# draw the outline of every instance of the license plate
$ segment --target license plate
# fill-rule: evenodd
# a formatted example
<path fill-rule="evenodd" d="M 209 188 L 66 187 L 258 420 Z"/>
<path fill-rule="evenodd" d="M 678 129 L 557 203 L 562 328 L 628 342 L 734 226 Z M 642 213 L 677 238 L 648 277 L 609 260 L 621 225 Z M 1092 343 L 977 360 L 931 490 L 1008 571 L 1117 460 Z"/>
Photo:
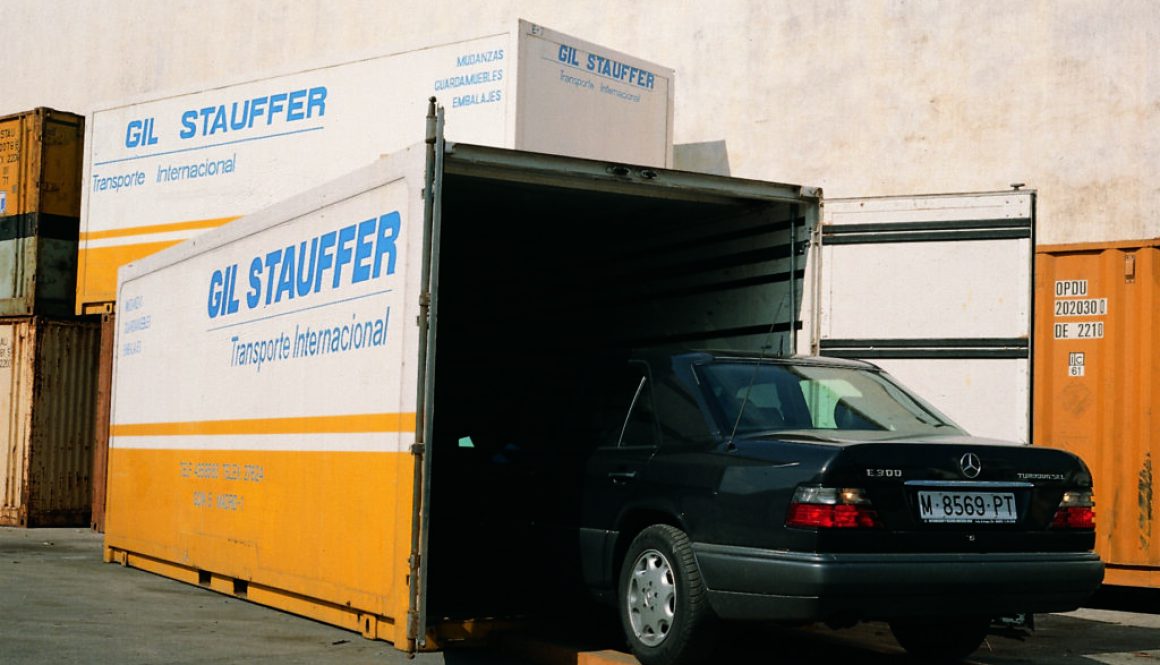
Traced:
<path fill-rule="evenodd" d="M 919 491 L 918 496 L 921 519 L 926 522 L 939 523 L 1014 523 L 1017 519 L 1014 494 L 1009 492 L 945 492 Z"/>

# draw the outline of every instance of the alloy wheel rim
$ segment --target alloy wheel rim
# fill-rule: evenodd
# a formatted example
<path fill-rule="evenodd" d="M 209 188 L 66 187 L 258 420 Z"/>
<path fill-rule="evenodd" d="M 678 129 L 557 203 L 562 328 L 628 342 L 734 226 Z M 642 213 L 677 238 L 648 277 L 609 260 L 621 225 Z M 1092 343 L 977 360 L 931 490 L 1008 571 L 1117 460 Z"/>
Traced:
<path fill-rule="evenodd" d="M 673 567 L 663 553 L 653 548 L 641 553 L 633 563 L 626 591 L 626 605 L 629 621 L 637 639 L 647 646 L 657 646 L 667 637 L 674 621 L 677 595 Z"/>

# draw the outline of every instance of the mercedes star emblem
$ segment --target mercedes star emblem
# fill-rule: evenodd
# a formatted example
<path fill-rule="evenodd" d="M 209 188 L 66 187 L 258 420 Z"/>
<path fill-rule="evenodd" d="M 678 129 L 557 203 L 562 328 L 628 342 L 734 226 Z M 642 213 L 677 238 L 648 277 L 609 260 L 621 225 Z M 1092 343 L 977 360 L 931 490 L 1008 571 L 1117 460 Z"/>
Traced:
<path fill-rule="evenodd" d="M 960 468 L 964 476 L 969 479 L 974 479 L 980 475 L 982 468 L 980 459 L 975 453 L 966 453 L 960 458 L 959 462 Z"/>

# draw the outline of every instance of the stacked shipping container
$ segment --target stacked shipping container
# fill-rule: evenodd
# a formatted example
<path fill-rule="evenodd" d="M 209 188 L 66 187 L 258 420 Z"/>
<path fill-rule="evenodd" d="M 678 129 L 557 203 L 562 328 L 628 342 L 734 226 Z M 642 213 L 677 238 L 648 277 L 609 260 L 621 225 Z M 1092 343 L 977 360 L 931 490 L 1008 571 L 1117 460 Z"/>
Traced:
<path fill-rule="evenodd" d="M 71 316 L 75 289 L 84 117 L 43 108 L 0 118 L 0 447 L 0 526 L 87 525 L 90 509 L 96 366 L 99 324 Z"/>
<path fill-rule="evenodd" d="M 89 522 L 95 385 L 95 366 L 99 328 L 90 322 L 42 317 L 25 317 L 0 320 L 0 440 L 4 445 L 0 481 L 0 526 L 87 526 Z"/>
<path fill-rule="evenodd" d="M 0 316 L 26 316 L 36 314 L 67 316 L 72 314 L 76 279 L 77 242 L 79 230 L 80 182 L 83 153 L 84 117 L 43 108 L 0 118 Z"/>

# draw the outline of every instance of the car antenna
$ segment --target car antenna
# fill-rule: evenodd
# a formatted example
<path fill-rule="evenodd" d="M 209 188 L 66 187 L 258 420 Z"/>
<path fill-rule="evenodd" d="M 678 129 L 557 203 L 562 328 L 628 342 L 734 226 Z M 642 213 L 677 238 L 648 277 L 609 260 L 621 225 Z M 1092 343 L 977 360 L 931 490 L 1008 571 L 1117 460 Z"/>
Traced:
<path fill-rule="evenodd" d="M 765 335 L 765 342 L 759 346 L 759 355 L 743 397 L 742 402 L 728 438 L 726 448 L 728 450 L 736 450 L 734 439 L 740 422 L 749 400 L 750 394 L 762 362 L 767 358 L 766 351 L 771 347 L 770 338 L 774 334 L 777 321 L 789 298 L 788 297 L 782 300 Z M 783 336 L 779 341 L 778 357 L 784 357 L 784 348 L 785 340 Z M 793 326 L 795 322 L 791 321 L 789 325 Z"/>

